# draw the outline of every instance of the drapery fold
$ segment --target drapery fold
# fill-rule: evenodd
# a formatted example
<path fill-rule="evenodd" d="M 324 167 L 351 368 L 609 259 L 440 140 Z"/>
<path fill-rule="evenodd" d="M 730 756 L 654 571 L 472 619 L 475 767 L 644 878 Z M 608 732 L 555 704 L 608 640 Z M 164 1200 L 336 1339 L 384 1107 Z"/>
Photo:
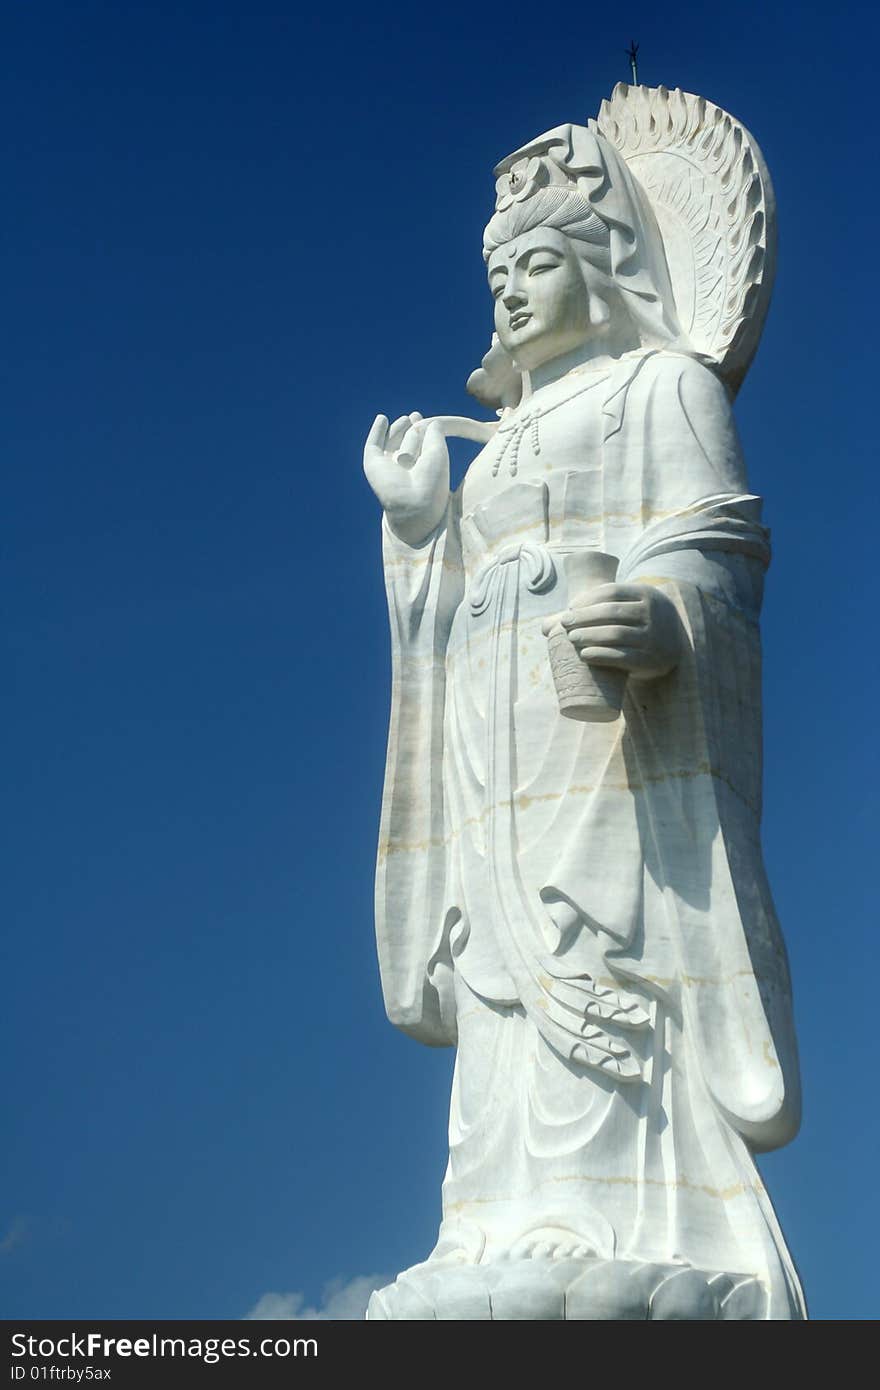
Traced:
<path fill-rule="evenodd" d="M 457 961 L 468 976 L 469 952 L 497 953 L 499 985 L 486 989 L 494 1000 L 518 999 L 541 1027 L 541 989 L 555 1000 L 560 983 L 584 977 L 599 939 L 608 974 L 625 1000 L 627 984 L 676 1012 L 715 1106 L 752 1148 L 772 1148 L 790 1138 L 798 1123 L 799 1087 L 787 965 L 760 850 L 760 651 L 757 619 L 769 549 L 758 500 L 748 493 L 724 390 L 704 367 L 672 354 L 645 354 L 622 364 L 603 388 L 602 546 L 620 556 L 619 579 L 660 586 L 678 609 L 684 641 L 681 659 L 670 676 L 651 682 L 630 681 L 623 715 L 603 756 L 590 762 L 590 793 L 562 801 L 545 831 L 552 854 L 520 829 L 513 785 L 498 797 L 498 773 L 476 754 L 458 759 L 472 785 L 450 787 L 450 737 L 491 748 L 501 700 L 513 707 L 516 676 L 497 672 L 473 718 L 465 719 L 450 701 L 448 648 L 453 625 L 476 620 L 461 607 L 469 585 L 461 540 L 462 493 L 452 498 L 445 521 L 423 546 L 411 549 L 384 527 L 385 570 L 392 630 L 392 712 L 377 875 L 376 918 L 382 981 L 389 1017 L 406 1031 L 432 1046 L 456 1042 L 453 977 Z M 521 906 L 554 935 L 548 908 L 559 901 L 569 907 L 569 929 L 542 953 L 530 927 L 512 952 L 521 907 L 507 903 L 511 864 L 498 881 L 499 851 L 491 836 L 498 805 L 508 808 L 511 863 L 522 860 Z M 486 586 L 483 620 L 493 618 L 493 604 L 508 602 L 497 640 L 509 642 L 510 626 L 523 620 L 512 589 L 517 564 Z M 461 880 L 463 863 L 473 879 L 475 861 L 502 909 L 491 923 L 474 922 Z M 536 945 L 531 962 L 521 948 L 530 932 Z M 580 769 L 575 753 L 567 776 L 574 785 Z M 550 866 L 530 876 L 529 862 Z"/>

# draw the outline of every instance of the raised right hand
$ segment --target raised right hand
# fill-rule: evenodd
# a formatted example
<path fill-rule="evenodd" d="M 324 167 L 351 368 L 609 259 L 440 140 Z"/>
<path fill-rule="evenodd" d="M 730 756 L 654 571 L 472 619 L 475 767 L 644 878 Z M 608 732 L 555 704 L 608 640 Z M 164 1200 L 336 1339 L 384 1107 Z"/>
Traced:
<path fill-rule="evenodd" d="M 385 415 L 378 415 L 368 435 L 364 451 L 364 470 L 369 483 L 385 511 L 392 530 L 408 545 L 419 545 L 438 525 L 446 510 L 449 494 L 449 456 L 442 428 L 438 422 L 425 422 L 417 411 L 401 417 L 390 426 Z"/>

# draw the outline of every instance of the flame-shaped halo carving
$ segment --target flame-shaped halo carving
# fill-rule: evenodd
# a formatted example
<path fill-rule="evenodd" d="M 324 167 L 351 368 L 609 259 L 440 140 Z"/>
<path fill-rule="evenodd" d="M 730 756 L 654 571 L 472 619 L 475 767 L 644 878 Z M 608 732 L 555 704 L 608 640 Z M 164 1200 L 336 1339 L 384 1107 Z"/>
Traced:
<path fill-rule="evenodd" d="M 776 260 L 775 202 L 770 177 L 757 143 L 738 121 L 704 98 L 679 90 L 619 84 L 589 126 L 617 148 L 647 194 L 661 230 L 680 323 L 694 348 L 713 361 L 732 394 L 736 393 L 756 351 L 770 299 Z"/>

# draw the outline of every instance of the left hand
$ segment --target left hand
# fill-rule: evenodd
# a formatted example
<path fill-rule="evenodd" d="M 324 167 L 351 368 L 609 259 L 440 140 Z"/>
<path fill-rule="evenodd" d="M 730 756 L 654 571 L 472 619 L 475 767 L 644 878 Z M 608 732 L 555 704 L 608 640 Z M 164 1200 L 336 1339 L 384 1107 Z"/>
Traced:
<path fill-rule="evenodd" d="M 364 452 L 364 470 L 368 481 L 384 509 L 392 530 L 409 546 L 419 546 L 441 521 L 446 510 L 450 491 L 449 455 L 442 427 L 438 419 L 425 421 L 418 411 L 398 419 L 391 427 L 385 415 L 377 416 L 368 436 Z"/>
<path fill-rule="evenodd" d="M 652 679 L 665 675 L 677 664 L 682 650 L 683 634 L 677 611 L 671 600 L 659 589 L 647 584 L 629 583 L 600 585 L 591 593 L 589 604 L 569 609 L 560 614 L 558 620 L 566 630 L 581 659 L 590 664 L 626 670 L 635 679 Z"/>

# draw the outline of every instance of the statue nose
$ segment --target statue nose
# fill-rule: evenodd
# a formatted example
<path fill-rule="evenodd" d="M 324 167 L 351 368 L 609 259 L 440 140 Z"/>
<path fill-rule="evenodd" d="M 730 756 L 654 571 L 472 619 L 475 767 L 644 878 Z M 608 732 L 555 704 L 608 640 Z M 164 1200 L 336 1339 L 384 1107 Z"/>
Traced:
<path fill-rule="evenodd" d="M 514 284 L 508 284 L 502 296 L 503 302 L 508 309 L 512 309 L 525 303 L 526 297 L 523 289 Z"/>

